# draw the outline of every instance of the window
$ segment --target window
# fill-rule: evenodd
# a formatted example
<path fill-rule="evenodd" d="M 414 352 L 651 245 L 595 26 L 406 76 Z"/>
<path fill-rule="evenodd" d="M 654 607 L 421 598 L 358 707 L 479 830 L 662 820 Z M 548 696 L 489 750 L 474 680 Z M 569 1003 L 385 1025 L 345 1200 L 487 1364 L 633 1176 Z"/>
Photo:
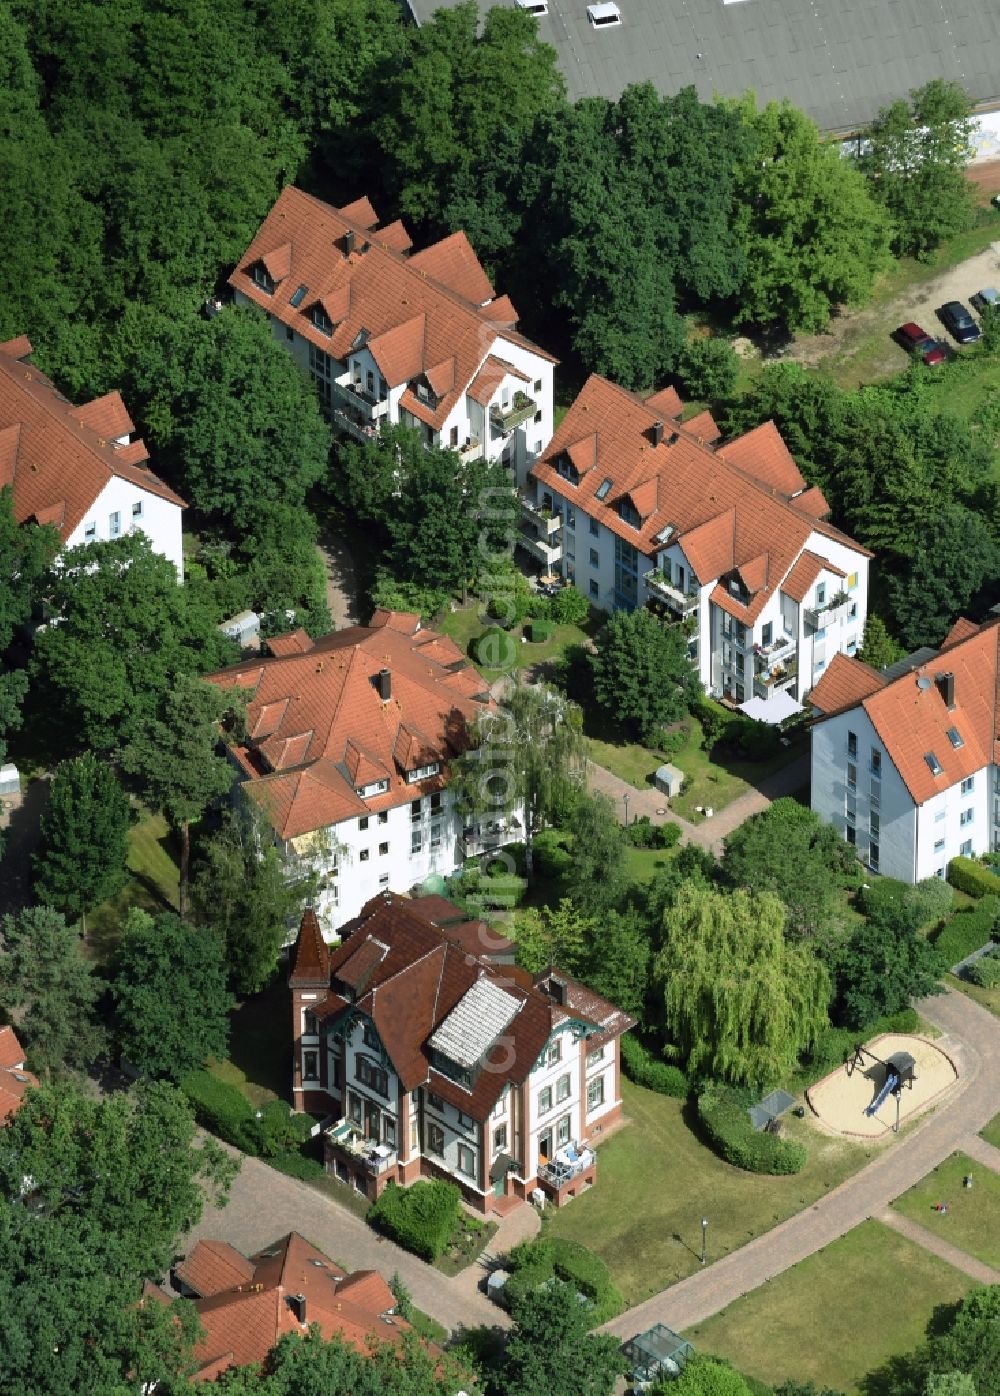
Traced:
<path fill-rule="evenodd" d="M 411 831 L 411 854 L 415 854 L 420 852 L 422 847 L 422 834 L 419 828 Z"/>
<path fill-rule="evenodd" d="M 617 26 L 622 23 L 622 17 L 618 6 L 611 0 L 603 0 L 604 2 L 588 5 L 587 10 L 589 22 L 593 28 L 598 29 Z"/>
<path fill-rule="evenodd" d="M 439 823 L 431 825 L 430 840 L 430 846 L 432 850 L 441 847 L 441 825 Z"/>
<path fill-rule="evenodd" d="M 388 842 L 381 842 L 379 845 L 379 856 L 386 856 L 389 851 L 389 846 Z"/>
<path fill-rule="evenodd" d="M 761 641 L 762 647 L 766 648 L 771 645 L 773 634 L 773 623 L 769 622 L 762 627 Z"/>
<path fill-rule="evenodd" d="M 333 324 L 328 315 L 322 306 L 318 305 L 313 308 L 312 319 L 313 325 L 322 333 L 326 335 L 332 335 Z"/>
<path fill-rule="evenodd" d="M 878 842 L 870 842 L 869 853 L 869 865 L 873 871 L 878 871 L 880 851 Z"/>
<path fill-rule="evenodd" d="M 120 536 L 121 526 L 121 517 L 119 511 L 115 511 L 109 514 L 109 537 L 114 538 Z"/>
<path fill-rule="evenodd" d="M 547 1065 L 552 1065 L 558 1063 L 562 1058 L 562 1045 L 561 1040 L 557 1039 L 549 1045 L 547 1056 Z"/>
<path fill-rule="evenodd" d="M 853 826 L 856 822 L 856 805 L 853 799 L 848 798 L 846 805 L 846 811 L 845 816 L 847 824 Z"/>
<path fill-rule="evenodd" d="M 872 838 L 877 839 L 880 834 L 880 818 L 877 813 L 871 812 L 869 818 L 869 824 L 870 834 Z"/>
<path fill-rule="evenodd" d="M 388 1097 L 388 1075 L 386 1069 L 378 1065 L 366 1057 L 358 1055 L 355 1061 L 355 1079 L 384 1097 Z"/>
<path fill-rule="evenodd" d="M 975 776 L 971 776 L 962 780 L 960 789 L 963 796 L 973 792 Z"/>
<path fill-rule="evenodd" d="M 506 1094 L 507 1088 L 505 1087 L 503 1092 L 497 1101 L 494 1107 L 493 1114 L 494 1118 L 499 1118 L 506 1113 Z"/>
<path fill-rule="evenodd" d="M 964 827 L 971 824 L 974 819 L 974 807 L 970 807 L 960 812 L 960 827 Z"/>
<path fill-rule="evenodd" d="M 566 504 L 565 511 L 565 527 L 570 530 L 575 530 L 575 510 L 570 506 Z"/>
<path fill-rule="evenodd" d="M 873 749 L 871 753 L 871 769 L 872 775 L 880 777 L 881 773 L 881 755 L 880 751 Z"/>
<path fill-rule="evenodd" d="M 925 753 L 924 758 L 931 772 L 934 776 L 938 776 L 942 774 L 942 768 L 936 756 L 933 752 Z"/>
<path fill-rule="evenodd" d="M 141 518 L 143 514 L 143 505 L 141 501 L 132 503 L 132 515 L 133 519 Z"/>
<path fill-rule="evenodd" d="M 493 1145 L 494 1151 L 499 1151 L 507 1148 L 507 1125 L 503 1124 L 493 1129 Z"/>
<path fill-rule="evenodd" d="M 365 1046 L 374 1050 L 380 1050 L 380 1040 L 377 1031 L 372 1024 L 366 1022 L 363 1026 L 363 1041 Z"/>
<path fill-rule="evenodd" d="M 363 816 L 359 817 L 358 824 L 359 831 L 364 831 L 368 829 L 369 825 L 369 816 Z"/>
<path fill-rule="evenodd" d="M 870 783 L 870 803 L 875 808 L 880 807 L 880 800 L 881 786 L 880 781 L 873 776 Z"/>
<path fill-rule="evenodd" d="M 363 1117 L 363 1103 L 361 1098 L 354 1091 L 348 1091 L 348 1114 L 350 1119 L 355 1123 L 361 1125 Z"/>
<path fill-rule="evenodd" d="M 303 1019 L 303 1036 L 316 1036 L 318 1032 L 318 1021 L 315 1014 L 311 1010 L 306 1010 Z"/>
<path fill-rule="evenodd" d="M 442 1157 L 444 1153 L 444 1131 L 442 1127 L 433 1123 L 429 1123 L 427 1127 L 427 1149 L 429 1153 Z"/>
<path fill-rule="evenodd" d="M 850 656 L 855 656 L 857 649 L 857 642 L 856 637 L 851 636 L 847 642 L 846 647 L 846 653 Z"/>
<path fill-rule="evenodd" d="M 942 822 L 946 817 L 946 810 L 942 808 L 935 813 L 934 819 L 936 823 Z"/>
<path fill-rule="evenodd" d="M 541 379 L 539 379 L 534 381 L 533 389 L 536 394 L 542 391 L 543 384 Z"/>
<path fill-rule="evenodd" d="M 379 876 L 379 887 L 382 889 L 388 889 L 390 879 L 388 873 L 384 873 Z"/>
<path fill-rule="evenodd" d="M 590 566 L 593 568 L 598 568 L 600 564 L 598 550 L 591 548 L 589 551 L 589 556 Z"/>
<path fill-rule="evenodd" d="M 427 1092 L 427 1105 L 436 1110 L 443 1113 L 444 1109 L 444 1102 L 442 1098 L 431 1092 Z"/>
<path fill-rule="evenodd" d="M 854 846 L 856 843 L 856 829 L 852 826 L 848 825 L 845 831 L 845 837 L 848 844 Z"/>
<path fill-rule="evenodd" d="M 84 535 L 85 541 L 90 541 L 96 538 L 96 523 L 92 522 L 87 524 Z"/>
<path fill-rule="evenodd" d="M 566 1115 L 558 1122 L 556 1134 L 557 1140 L 559 1145 L 565 1145 L 570 1141 L 571 1135 L 571 1116 Z"/>
<path fill-rule="evenodd" d="M 620 502 L 618 511 L 619 515 L 623 522 L 634 528 L 638 529 L 641 525 L 641 517 L 633 502 L 629 499 L 625 499 Z"/>
<path fill-rule="evenodd" d="M 411 820 L 420 820 L 422 809 L 422 802 L 419 798 L 411 802 Z"/>
<path fill-rule="evenodd" d="M 258 261 L 254 266 L 252 272 L 252 278 L 256 286 L 268 294 L 273 294 L 275 288 L 275 284 L 267 269 L 262 262 Z"/>
<path fill-rule="evenodd" d="M 395 1147 L 396 1141 L 396 1125 L 395 1121 L 391 1116 L 384 1114 L 382 1118 L 382 1137 L 385 1144 L 391 1147 Z"/>
<path fill-rule="evenodd" d="M 551 1087 L 545 1087 L 539 1092 L 538 1103 L 538 1111 L 539 1115 L 543 1115 L 549 1112 L 552 1108 L 552 1091 Z"/>
<path fill-rule="evenodd" d="M 599 526 L 596 520 L 592 518 L 589 521 L 589 530 L 592 537 L 599 537 Z"/>
<path fill-rule="evenodd" d="M 359 862 L 367 862 L 369 859 L 369 849 L 362 849 L 359 854 Z"/>
<path fill-rule="evenodd" d="M 945 844 L 945 840 L 943 837 L 936 840 L 934 844 L 934 851 L 937 852 L 943 851 Z"/>
<path fill-rule="evenodd" d="M 847 746 L 848 756 L 852 759 L 856 759 L 858 750 L 858 741 L 856 733 L 849 731 L 847 734 Z"/>
<path fill-rule="evenodd" d="M 440 770 L 440 762 L 434 762 L 424 766 L 416 768 L 406 774 L 407 783 L 413 784 L 434 775 L 438 774 Z"/>
<path fill-rule="evenodd" d="M 964 740 L 961 735 L 955 727 L 950 727 L 947 732 L 947 735 L 951 744 L 954 749 L 961 749 L 964 745 Z"/>
<path fill-rule="evenodd" d="M 942 866 L 937 869 L 935 873 L 935 876 L 943 880 L 945 879 L 946 871 L 945 867 Z"/>
<path fill-rule="evenodd" d="M 465 1115 L 459 1110 L 457 1113 L 457 1119 L 458 1127 L 462 1129 L 469 1130 L 473 1128 L 475 1123 L 472 1117 Z"/>
<path fill-rule="evenodd" d="M 381 825 L 387 824 L 388 820 L 388 811 L 383 811 L 378 814 L 378 823 Z"/>
<path fill-rule="evenodd" d="M 471 1177 L 475 1176 L 475 1156 L 472 1149 L 465 1145 L 461 1144 L 458 1147 L 458 1168 L 460 1172 L 467 1176 Z"/>
<path fill-rule="evenodd" d="M 559 1103 L 569 1098 L 571 1091 L 571 1079 L 568 1073 L 558 1077 L 556 1089 L 556 1098 Z"/>
<path fill-rule="evenodd" d="M 586 1059 L 586 1065 L 588 1069 L 604 1059 L 605 1049 L 603 1046 L 588 1052 Z"/>
<path fill-rule="evenodd" d="M 825 606 L 826 594 L 826 584 L 821 582 L 817 584 L 816 591 L 816 604 L 818 608 Z"/>
<path fill-rule="evenodd" d="M 848 620 L 856 620 L 858 615 L 858 606 L 857 602 L 852 602 L 849 607 L 848 612 Z"/>
<path fill-rule="evenodd" d="M 855 764 L 849 762 L 847 766 L 847 789 L 852 792 L 856 791 L 857 783 L 857 768 Z"/>
<path fill-rule="evenodd" d="M 285 331 L 286 341 L 294 341 L 294 330 L 290 327 L 286 326 Z"/>
<path fill-rule="evenodd" d="M 587 1110 L 590 1112 L 596 1109 L 604 1103 L 605 1094 L 604 1087 L 604 1077 L 600 1076 L 589 1082 L 587 1090 Z"/>
<path fill-rule="evenodd" d="M 567 455 L 563 454 L 558 457 L 556 464 L 556 469 L 557 473 L 560 477 L 565 479 L 574 486 L 578 486 L 579 482 L 579 473 Z M 601 497 L 598 491 L 598 497 Z"/>
<path fill-rule="evenodd" d="M 966 857 L 971 857 L 973 849 L 972 840 L 965 840 L 960 846 L 960 855 Z"/>
<path fill-rule="evenodd" d="M 440 814 L 442 807 L 442 797 L 440 792 L 435 792 L 429 796 L 430 804 L 430 812 L 432 817 Z"/>
<path fill-rule="evenodd" d="M 453 426 L 450 431 L 450 446 L 453 448 L 458 446 L 458 438 L 459 432 L 457 426 Z"/>
<path fill-rule="evenodd" d="M 589 585 L 589 592 L 591 597 L 597 598 L 599 594 L 599 590 L 598 583 L 594 580 L 590 580 Z"/>
<path fill-rule="evenodd" d="M 319 1072 L 318 1061 L 319 1063 L 319 1055 L 318 1051 L 314 1049 L 303 1051 L 303 1079 L 308 1082 L 314 1081 L 318 1080 Z"/>

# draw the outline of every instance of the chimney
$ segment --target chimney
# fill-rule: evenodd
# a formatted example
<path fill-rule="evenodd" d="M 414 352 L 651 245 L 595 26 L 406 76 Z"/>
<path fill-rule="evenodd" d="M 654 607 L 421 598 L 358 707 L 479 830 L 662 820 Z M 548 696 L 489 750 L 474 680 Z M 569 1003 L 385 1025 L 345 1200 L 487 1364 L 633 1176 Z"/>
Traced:
<path fill-rule="evenodd" d="M 659 420 L 654 422 L 650 430 L 651 441 L 654 447 L 658 446 L 662 442 L 664 434 L 664 422 Z"/>
<path fill-rule="evenodd" d="M 288 1302 L 295 1316 L 298 1323 L 305 1325 L 307 1308 L 305 1295 L 300 1293 L 288 1296 Z"/>
<path fill-rule="evenodd" d="M 389 668 L 383 667 L 379 672 L 377 676 L 377 686 L 380 698 L 384 702 L 388 702 L 391 697 L 391 672 Z"/>
<path fill-rule="evenodd" d="M 935 681 L 948 710 L 953 710 L 955 706 L 955 677 L 953 672 L 946 672 L 935 675 Z"/>
<path fill-rule="evenodd" d="M 345 257 L 350 257 L 354 247 L 355 234 L 353 230 L 348 228 L 344 233 L 343 238 L 344 251 Z"/>

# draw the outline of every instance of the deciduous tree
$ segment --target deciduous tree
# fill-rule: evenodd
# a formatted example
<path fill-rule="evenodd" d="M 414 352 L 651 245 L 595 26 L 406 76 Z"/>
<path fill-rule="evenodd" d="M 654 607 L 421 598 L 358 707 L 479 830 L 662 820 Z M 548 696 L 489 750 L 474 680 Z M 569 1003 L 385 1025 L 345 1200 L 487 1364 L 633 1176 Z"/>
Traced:
<path fill-rule="evenodd" d="M 492 1375 L 499 1396 L 536 1396 L 540 1391 L 552 1396 L 610 1396 L 617 1376 L 624 1370 L 624 1360 L 615 1339 L 606 1335 L 590 1333 L 586 1309 L 579 1304 L 574 1286 L 558 1281 L 525 1296 L 513 1309 L 514 1329 L 508 1342 L 502 1366 Z"/>
<path fill-rule="evenodd" d="M 228 1396 L 343 1396 L 449 1396 L 462 1385 L 472 1385 L 468 1374 L 460 1372 L 446 1355 L 433 1357 L 415 1339 L 398 1346 L 378 1343 L 371 1352 L 360 1352 L 342 1340 L 324 1341 L 315 1326 L 305 1335 L 284 1335 L 260 1367 L 232 1368 L 218 1379 L 218 1388 Z"/>
<path fill-rule="evenodd" d="M 81 953 L 78 937 L 57 911 L 41 905 L 0 920 L 0 1010 L 16 1023 L 18 1032 L 23 1038 L 31 1065 L 47 1076 L 70 1067 L 90 1066 L 102 1052 L 106 1037 L 94 1014 L 103 985 Z"/>
<path fill-rule="evenodd" d="M 36 897 L 68 917 L 84 917 L 88 910 L 115 895 L 127 881 L 126 864 L 131 813 L 129 803 L 113 771 L 89 752 L 57 766 L 40 826 L 40 843 L 32 859 Z"/>
<path fill-rule="evenodd" d="M 697 674 L 687 654 L 687 637 L 681 626 L 665 624 L 645 608 L 614 613 L 597 636 L 593 665 L 595 698 L 606 714 L 632 738 L 644 741 L 653 740 L 657 727 L 679 719 L 700 691 Z"/>

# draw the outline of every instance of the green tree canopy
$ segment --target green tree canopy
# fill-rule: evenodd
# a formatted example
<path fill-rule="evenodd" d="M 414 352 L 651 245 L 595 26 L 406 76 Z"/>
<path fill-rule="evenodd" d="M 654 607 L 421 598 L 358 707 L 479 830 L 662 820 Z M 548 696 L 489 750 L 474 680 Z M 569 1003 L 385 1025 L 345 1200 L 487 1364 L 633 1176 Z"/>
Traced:
<path fill-rule="evenodd" d="M 919 914 L 916 902 L 899 900 L 872 907 L 867 920 L 855 929 L 836 957 L 837 1015 L 849 1026 L 861 1029 L 908 1006 L 912 999 L 938 992 L 938 981 L 945 968 L 938 951 L 915 929 Z"/>
<path fill-rule="evenodd" d="M 160 702 L 179 675 L 212 671 L 236 656 L 232 643 L 216 629 L 216 618 L 205 610 L 197 597 L 178 585 L 174 565 L 153 551 L 144 534 L 137 532 L 112 541 L 94 543 L 69 550 L 53 586 L 53 605 L 61 620 L 36 636 L 34 665 L 43 694 L 72 740 L 102 755 L 141 741 L 155 719 Z"/>
<path fill-rule="evenodd" d="M 340 1340 L 324 1341 L 315 1325 L 306 1335 L 284 1335 L 268 1355 L 261 1369 L 247 1367 L 230 1369 L 218 1379 L 218 1388 L 229 1396 L 420 1396 L 451 1396 L 461 1383 L 471 1385 L 471 1378 L 460 1372 L 447 1355 L 434 1358 L 414 1339 L 399 1347 L 379 1343 L 371 1352 L 362 1352 Z"/>
<path fill-rule="evenodd" d="M 78 937 L 66 924 L 61 914 L 49 907 L 26 908 L 16 916 L 6 915 L 0 923 L 0 1010 L 14 1022 L 28 1052 L 29 1064 L 46 1075 L 62 1072 L 65 1068 L 90 1066 L 102 1052 L 106 1039 L 94 1013 L 103 985 L 81 953 Z"/>
<path fill-rule="evenodd" d="M 50 525 L 41 526 L 31 522 L 19 525 L 14 517 L 12 486 L 6 485 L 0 488 L 0 576 L 5 580 L 0 593 L 0 657 L 9 649 L 17 629 L 30 619 L 34 605 L 40 600 L 51 565 L 60 545 L 59 533 Z M 0 26 L 4 22 L 0 15 Z"/>
<path fill-rule="evenodd" d="M 616 1339 L 607 1335 L 589 1333 L 588 1314 L 578 1301 L 575 1287 L 558 1280 L 526 1295 L 513 1308 L 514 1327 L 507 1345 L 502 1365 L 491 1376 L 499 1396 L 536 1396 L 543 1391 L 549 1396 L 611 1396 L 617 1375 L 623 1371 L 625 1364 Z"/>
<path fill-rule="evenodd" d="M 808 946 L 790 943 L 784 935 L 785 910 L 774 893 L 720 892 L 692 884 L 682 888 L 674 906 L 665 912 L 663 946 L 654 964 L 654 974 L 663 988 L 667 1030 L 686 1057 L 688 1070 L 757 1086 L 782 1075 L 795 1065 L 800 1050 L 809 1047 L 828 1024 L 829 980 L 827 972 Z"/>
<path fill-rule="evenodd" d="M 678 1377 L 666 1380 L 655 1387 L 656 1396 L 753 1396 L 753 1390 L 744 1376 L 727 1363 L 703 1354 L 696 1354 L 685 1364 Z"/>
<path fill-rule="evenodd" d="M 55 770 L 40 828 L 40 843 L 32 859 L 36 897 L 67 916 L 76 917 L 118 893 L 127 881 L 126 864 L 131 816 L 129 803 L 113 771 L 88 751 L 74 760 L 63 762 Z"/>
<path fill-rule="evenodd" d="M 124 1056 L 144 1075 L 178 1080 L 188 1072 L 203 1067 L 210 1057 L 223 1058 L 227 1055 L 230 1029 L 229 1013 L 235 1002 L 228 991 L 223 942 L 215 935 L 195 928 L 169 913 L 154 918 L 134 907 L 127 917 L 114 961 L 110 984 L 115 1007 L 115 1036 Z"/>
<path fill-rule="evenodd" d="M 657 728 L 680 719 L 701 689 L 696 671 L 687 653 L 687 637 L 682 626 L 665 624 L 644 607 L 631 611 L 616 611 L 597 635 L 593 664 L 595 699 L 611 720 L 620 725 L 629 736 L 647 742 L 653 739 Z"/>

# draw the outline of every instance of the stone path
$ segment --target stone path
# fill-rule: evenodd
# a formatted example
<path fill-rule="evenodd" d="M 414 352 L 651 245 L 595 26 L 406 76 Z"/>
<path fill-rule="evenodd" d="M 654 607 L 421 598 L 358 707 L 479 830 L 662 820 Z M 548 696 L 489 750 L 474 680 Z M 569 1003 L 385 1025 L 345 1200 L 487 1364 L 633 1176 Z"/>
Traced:
<path fill-rule="evenodd" d="M 344 539 L 326 534 L 317 549 L 323 561 L 326 578 L 326 599 L 333 621 L 333 630 L 339 630 L 359 623 L 360 618 L 354 560 Z"/>
<path fill-rule="evenodd" d="M 961 1075 L 955 1091 L 901 1139 L 890 1142 L 880 1156 L 815 1204 L 729 1255 L 621 1315 L 605 1328 L 624 1339 L 661 1322 L 679 1332 L 699 1323 L 885 1209 L 887 1205 L 955 1151 L 973 1152 L 975 1135 L 1000 1111 L 1000 1020 L 956 990 L 920 1002 L 919 1012 L 946 1035 L 938 1044 L 954 1059 Z"/>
<path fill-rule="evenodd" d="M 878 1215 L 879 1221 L 972 1278 L 981 1284 L 1000 1284 L 1000 1273 L 950 1242 L 945 1240 L 913 1220 L 887 1208 Z"/>
<path fill-rule="evenodd" d="M 997 1149 L 977 1134 L 968 1138 L 963 1142 L 962 1151 L 981 1164 L 996 1173 L 1000 1173 L 1000 1149 Z"/>

